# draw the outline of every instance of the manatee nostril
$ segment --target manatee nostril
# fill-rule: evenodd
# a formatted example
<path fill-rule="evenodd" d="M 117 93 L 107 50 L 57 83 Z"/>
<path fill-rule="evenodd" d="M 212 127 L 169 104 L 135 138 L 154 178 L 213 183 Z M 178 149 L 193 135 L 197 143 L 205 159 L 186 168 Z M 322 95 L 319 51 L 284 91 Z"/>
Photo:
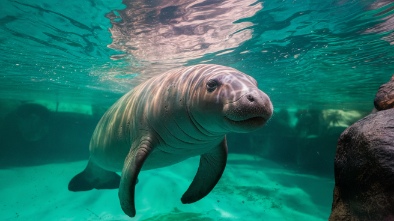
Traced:
<path fill-rule="evenodd" d="M 253 96 L 249 94 L 248 96 L 247 94 L 247 98 L 250 102 L 254 102 L 254 100 L 255 100 Z"/>

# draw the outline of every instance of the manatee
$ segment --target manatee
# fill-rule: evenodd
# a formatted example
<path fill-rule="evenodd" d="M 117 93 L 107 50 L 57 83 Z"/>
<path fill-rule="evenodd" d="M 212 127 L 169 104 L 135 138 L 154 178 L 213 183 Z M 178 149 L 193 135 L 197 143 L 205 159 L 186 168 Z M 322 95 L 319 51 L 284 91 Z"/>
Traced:
<path fill-rule="evenodd" d="M 200 163 L 196 174 L 191 184 L 180 200 L 185 204 L 196 202 L 203 198 L 212 190 L 219 180 L 226 166 L 227 152 L 226 134 L 230 132 L 243 133 L 250 132 L 264 125 L 272 115 L 273 107 L 269 98 L 265 93 L 258 89 L 256 80 L 251 77 L 232 68 L 218 65 L 203 64 L 172 70 L 156 76 L 149 79 L 134 88 L 118 100 L 103 116 L 96 127 L 90 142 L 90 157 L 86 168 L 71 180 L 68 187 L 69 191 L 82 191 L 94 189 L 112 189 L 119 188 L 119 198 L 122 209 L 129 217 L 134 217 L 136 213 L 134 199 L 137 177 L 140 171 L 164 167 L 177 163 L 194 156 L 200 156 Z M 121 178 L 116 172 L 121 171 Z"/>

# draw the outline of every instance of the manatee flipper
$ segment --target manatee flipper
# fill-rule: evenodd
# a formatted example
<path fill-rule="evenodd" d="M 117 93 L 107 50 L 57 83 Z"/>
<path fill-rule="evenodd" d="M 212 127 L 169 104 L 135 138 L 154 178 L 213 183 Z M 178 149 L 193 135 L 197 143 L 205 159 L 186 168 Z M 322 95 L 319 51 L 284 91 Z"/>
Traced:
<path fill-rule="evenodd" d="M 183 195 L 181 199 L 182 203 L 187 204 L 195 202 L 201 199 L 207 195 L 214 187 L 217 183 L 221 177 L 226 165 L 228 149 L 227 148 L 226 137 L 218 146 L 213 148 L 211 151 L 204 154 L 200 158 L 200 162 L 198 170 L 191 184 L 187 190 Z"/>
<path fill-rule="evenodd" d="M 134 217 L 136 213 L 135 206 L 135 186 L 138 180 L 137 179 L 139 172 L 140 172 L 145 160 L 146 160 L 152 149 L 152 145 L 150 141 L 142 141 L 137 148 L 132 147 L 125 160 L 124 165 L 122 172 L 120 185 L 119 188 L 119 193 L 118 193 L 122 209 L 125 213 L 131 217 Z"/>
<path fill-rule="evenodd" d="M 85 169 L 80 173 L 73 177 L 69 183 L 68 188 L 71 191 L 85 191 L 95 189 L 115 189 L 119 187 L 120 181 L 120 177 L 117 173 L 106 170 L 98 166 L 93 162 L 90 159 Z"/>

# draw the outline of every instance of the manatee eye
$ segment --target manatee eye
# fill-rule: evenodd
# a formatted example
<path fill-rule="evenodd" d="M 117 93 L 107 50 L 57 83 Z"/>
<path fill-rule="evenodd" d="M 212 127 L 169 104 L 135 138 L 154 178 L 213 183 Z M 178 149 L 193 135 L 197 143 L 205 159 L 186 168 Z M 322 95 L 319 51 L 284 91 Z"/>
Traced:
<path fill-rule="evenodd" d="M 217 88 L 218 84 L 219 83 L 215 80 L 209 80 L 206 85 L 207 89 L 208 92 L 212 92 Z"/>

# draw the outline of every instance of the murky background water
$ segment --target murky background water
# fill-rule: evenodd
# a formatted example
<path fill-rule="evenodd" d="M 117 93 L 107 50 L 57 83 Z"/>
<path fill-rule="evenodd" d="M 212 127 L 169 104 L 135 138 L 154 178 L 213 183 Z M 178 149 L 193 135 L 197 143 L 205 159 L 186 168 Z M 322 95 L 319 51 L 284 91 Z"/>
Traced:
<path fill-rule="evenodd" d="M 151 180 L 141 187 L 141 216 L 135 219 L 148 220 L 240 220 L 247 215 L 252 220 L 324 220 L 329 216 L 333 183 L 333 160 L 338 136 L 348 126 L 373 110 L 373 99 L 379 86 L 388 81 L 394 72 L 394 4 L 389 1 L 352 1 L 348 0 L 308 1 L 201 0 L 129 1 L 26 1 L 0 0 L 0 123 L 0 176 L 3 199 L 0 203 L 5 212 L 0 217 L 10 220 L 26 217 L 35 217 L 49 220 L 58 219 L 126 219 L 118 204 L 116 191 L 87 193 L 77 196 L 67 192 L 67 183 L 74 173 L 82 169 L 88 154 L 89 139 L 97 122 L 108 107 L 140 81 L 170 69 L 185 65 L 211 63 L 231 66 L 256 78 L 260 88 L 270 96 L 275 108 L 274 116 L 265 127 L 251 134 L 229 134 L 229 150 L 231 159 L 222 179 L 207 200 L 188 207 L 179 203 L 179 198 L 193 176 L 197 165 L 195 160 L 186 161 L 183 165 L 145 173 Z M 157 182 L 170 182 L 166 189 L 175 188 L 168 192 L 152 193 Z M 26 195 L 34 200 L 34 204 L 25 203 Z M 97 200 L 89 201 L 82 197 L 91 197 Z M 189 166 L 193 172 L 184 172 Z M 111 208 L 104 204 L 111 201 Z M 43 197 L 52 194 L 53 198 Z"/>

